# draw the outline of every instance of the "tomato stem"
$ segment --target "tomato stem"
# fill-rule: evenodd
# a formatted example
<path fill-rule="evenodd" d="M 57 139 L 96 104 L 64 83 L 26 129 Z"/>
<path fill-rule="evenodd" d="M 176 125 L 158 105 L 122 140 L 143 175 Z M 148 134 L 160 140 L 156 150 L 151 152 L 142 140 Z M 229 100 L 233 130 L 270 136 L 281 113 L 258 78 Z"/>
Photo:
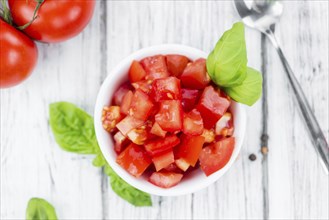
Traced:
<path fill-rule="evenodd" d="M 24 25 L 16 27 L 20 30 L 23 30 L 27 28 L 29 26 L 36 20 L 38 16 L 37 13 L 39 9 L 44 1 L 45 0 L 35 0 L 37 4 L 34 11 L 33 16 L 31 20 L 32 21 L 30 21 Z"/>
<path fill-rule="evenodd" d="M 12 17 L 9 9 L 7 5 L 6 0 L 1 0 L 1 3 L 2 7 L 0 13 L 1 19 L 2 17 L 4 21 L 11 25 L 13 24 L 12 19 Z"/>

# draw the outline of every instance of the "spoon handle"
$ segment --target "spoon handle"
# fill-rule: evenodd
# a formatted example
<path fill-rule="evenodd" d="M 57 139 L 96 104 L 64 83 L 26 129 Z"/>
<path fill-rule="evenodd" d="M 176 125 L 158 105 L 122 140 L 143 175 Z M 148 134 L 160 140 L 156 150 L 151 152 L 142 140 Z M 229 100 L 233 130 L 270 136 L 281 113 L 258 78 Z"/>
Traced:
<path fill-rule="evenodd" d="M 300 85 L 297 80 L 291 68 L 280 47 L 272 31 L 268 30 L 266 34 L 272 42 L 278 53 L 285 69 L 290 83 L 296 96 L 301 112 L 304 118 L 311 136 L 312 141 L 314 145 L 315 149 L 320 157 L 325 169 L 326 173 L 329 174 L 329 147 L 324 135 L 312 110 Z"/>

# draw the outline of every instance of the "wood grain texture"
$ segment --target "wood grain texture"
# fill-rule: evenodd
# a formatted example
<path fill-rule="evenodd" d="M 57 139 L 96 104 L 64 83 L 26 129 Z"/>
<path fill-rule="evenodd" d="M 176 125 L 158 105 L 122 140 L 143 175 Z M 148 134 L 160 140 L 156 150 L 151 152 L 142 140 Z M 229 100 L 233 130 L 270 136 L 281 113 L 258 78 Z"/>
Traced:
<path fill-rule="evenodd" d="M 76 104 L 92 114 L 98 90 L 107 73 L 124 57 L 141 48 L 166 43 L 174 43 L 188 45 L 209 52 L 225 30 L 231 27 L 232 23 L 239 20 L 230 1 L 98 1 L 94 17 L 83 33 L 70 41 L 59 44 L 38 44 L 40 54 L 38 66 L 31 77 L 20 86 L 6 90 L 1 90 L 1 159 L 1 212 L 0 219 L 23 219 L 27 202 L 32 196 L 42 197 L 54 204 L 60 219 L 262 219 L 267 216 L 272 219 L 328 219 L 328 176 L 324 175 L 297 110 L 292 93 L 277 54 L 268 42 L 262 42 L 260 33 L 250 29 L 246 29 L 249 66 L 259 69 L 263 66 L 268 74 L 268 100 L 269 114 L 268 129 L 269 139 L 268 170 L 264 168 L 260 151 L 261 143 L 260 138 L 263 131 L 263 110 L 261 101 L 252 107 L 247 109 L 248 117 L 247 133 L 241 153 L 235 164 L 225 176 L 210 187 L 190 195 L 175 197 L 161 197 L 153 196 L 153 207 L 137 208 L 119 198 L 111 189 L 107 178 L 101 171 L 91 165 L 92 158 L 88 156 L 80 156 L 62 151 L 55 142 L 48 125 L 48 105 L 52 102 L 65 100 Z M 284 1 L 285 11 L 276 32 L 289 61 L 309 98 L 315 113 L 328 139 L 328 2 L 302 1 Z M 269 190 L 269 204 L 264 199 L 263 189 Z M 253 163 L 247 158 L 252 152 L 258 157 Z M 264 183 L 264 171 L 268 176 L 268 184 Z M 265 43 L 266 51 L 261 51 Z"/>

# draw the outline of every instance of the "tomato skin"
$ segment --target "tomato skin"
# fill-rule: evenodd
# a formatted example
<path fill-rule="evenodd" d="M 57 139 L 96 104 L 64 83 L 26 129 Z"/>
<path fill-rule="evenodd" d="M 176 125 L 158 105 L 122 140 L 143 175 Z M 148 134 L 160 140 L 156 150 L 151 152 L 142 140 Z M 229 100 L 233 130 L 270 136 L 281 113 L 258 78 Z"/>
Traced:
<path fill-rule="evenodd" d="M 121 85 L 115 93 L 114 93 L 112 102 L 114 106 L 115 105 L 120 106 L 122 102 L 123 98 L 128 91 L 130 91 L 131 88 L 132 90 L 132 88 L 129 83 L 125 83 Z"/>
<path fill-rule="evenodd" d="M 34 22 L 24 30 L 27 35 L 36 40 L 50 43 L 53 42 L 61 42 L 69 39 L 79 34 L 87 25 L 91 19 L 93 14 L 96 2 L 93 0 L 84 1 L 78 0 L 45 0 L 42 4 L 37 13 L 38 18 L 34 20 Z M 10 9 L 14 23 L 19 26 L 24 25 L 30 22 L 37 4 L 35 0 L 8 0 Z"/>
<path fill-rule="evenodd" d="M 14 86 L 20 83 L 28 77 L 32 72 L 37 62 L 38 54 L 38 50 L 36 44 L 29 38 L 21 32 L 16 29 L 8 24 L 0 18 L 0 77 L 0 88 L 6 88 Z"/>
<path fill-rule="evenodd" d="M 165 152 L 169 151 L 174 147 L 180 143 L 180 139 L 175 135 L 171 135 L 164 138 L 160 138 L 149 142 L 144 146 L 146 151 L 148 152 L 148 154 L 154 157 L 154 156 L 162 154 Z"/>
<path fill-rule="evenodd" d="M 207 176 L 208 176 L 224 167 L 228 162 L 230 159 L 234 149 L 235 139 L 234 137 L 230 137 L 221 140 L 217 142 L 202 149 L 199 159 L 201 168 Z"/>
<path fill-rule="evenodd" d="M 166 63 L 165 57 L 162 55 L 154 55 L 156 56 L 147 57 L 140 61 L 140 62 L 144 68 L 147 74 L 146 76 L 146 80 L 152 80 L 160 78 L 168 77 L 169 75 Z"/>
<path fill-rule="evenodd" d="M 185 68 L 189 62 L 189 60 L 186 56 L 171 54 L 173 55 L 167 55 L 166 58 L 167 66 L 169 73 L 170 73 L 174 76 L 178 77 L 179 78 L 183 72 Z"/>
<path fill-rule="evenodd" d="M 152 84 L 152 96 L 156 102 L 158 102 L 164 100 L 180 99 L 181 97 L 180 80 L 175 77 L 166 77 L 168 78 L 163 78 L 154 80 Z"/>
<path fill-rule="evenodd" d="M 194 109 L 192 111 L 186 114 L 185 112 L 184 116 L 183 127 L 183 132 L 188 135 L 200 135 L 202 134 L 204 129 L 203 122 L 201 115 L 198 110 Z"/>
<path fill-rule="evenodd" d="M 204 89 L 196 109 L 201 113 L 202 119 L 203 117 L 204 127 L 207 129 L 211 129 L 227 110 L 230 104 L 229 100 L 225 98 L 220 96 L 220 93 L 211 86 L 209 86 Z"/>
<path fill-rule="evenodd" d="M 160 126 L 163 130 L 171 132 L 178 131 L 182 130 L 183 110 L 182 112 L 181 102 L 178 100 L 166 100 L 161 102 L 160 103 L 160 108 L 159 112 L 155 116 L 155 120 Z"/>
<path fill-rule="evenodd" d="M 155 172 L 150 176 L 149 181 L 151 183 L 162 188 L 169 188 L 174 186 L 178 184 L 181 180 L 183 176 L 183 174 L 180 174 L 172 172 Z"/>
<path fill-rule="evenodd" d="M 141 64 L 137 61 L 133 61 L 133 62 L 130 67 L 129 72 L 129 79 L 132 83 L 140 81 L 145 78 L 146 74 L 146 73 Z"/>
<path fill-rule="evenodd" d="M 210 78 L 208 75 L 206 68 L 206 60 L 202 58 L 200 58 L 191 64 L 187 66 L 181 76 L 182 84 L 184 88 L 198 89 L 202 89 L 206 87 L 210 82 Z"/>
<path fill-rule="evenodd" d="M 181 138 L 181 143 L 176 147 L 175 148 L 175 158 L 180 159 L 184 159 L 190 166 L 194 167 L 197 162 L 204 143 L 206 139 L 202 136 L 198 136 L 182 135 Z"/>
<path fill-rule="evenodd" d="M 147 154 L 142 147 L 134 144 L 130 144 L 123 152 L 119 154 L 116 161 L 119 165 L 129 172 L 132 176 L 138 177 L 142 175 L 143 173 L 152 162 L 150 157 Z"/>
<path fill-rule="evenodd" d="M 182 106 L 184 111 L 187 112 L 191 111 L 194 107 L 197 102 L 198 98 L 199 98 L 200 94 L 199 90 L 187 89 L 181 89 L 182 99 Z"/>

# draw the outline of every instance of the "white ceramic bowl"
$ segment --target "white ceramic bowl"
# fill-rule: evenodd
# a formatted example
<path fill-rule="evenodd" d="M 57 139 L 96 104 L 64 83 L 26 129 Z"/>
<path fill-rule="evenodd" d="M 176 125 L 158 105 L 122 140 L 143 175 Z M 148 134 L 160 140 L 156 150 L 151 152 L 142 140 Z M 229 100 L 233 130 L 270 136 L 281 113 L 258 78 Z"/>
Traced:
<path fill-rule="evenodd" d="M 171 45 L 165 45 L 155 46 L 139 50 L 121 61 L 108 75 L 101 87 L 97 99 L 94 115 L 94 121 L 97 139 L 99 143 L 102 153 L 109 164 L 118 175 L 129 184 L 145 192 L 156 195 L 163 196 L 175 196 L 192 193 L 208 186 L 220 178 L 232 165 L 236 159 L 241 148 L 245 132 L 246 122 L 246 114 L 243 105 L 233 102 L 231 106 L 231 110 L 234 116 L 234 124 L 235 128 L 234 135 L 236 141 L 234 150 L 230 160 L 222 169 L 214 173 L 208 177 L 199 169 L 192 172 L 181 180 L 182 181 L 177 185 L 168 189 L 164 189 L 156 186 L 147 181 L 148 176 L 143 175 L 139 179 L 131 175 L 119 165 L 116 162 L 117 155 L 114 150 L 114 144 L 108 132 L 103 129 L 101 119 L 103 107 L 109 105 L 113 94 L 119 86 L 119 85 L 128 80 L 128 70 L 133 60 L 140 60 L 146 57 L 159 54 L 179 54 L 184 55 L 193 60 L 202 57 L 207 59 L 207 54 L 201 50 L 181 45 Z"/>

